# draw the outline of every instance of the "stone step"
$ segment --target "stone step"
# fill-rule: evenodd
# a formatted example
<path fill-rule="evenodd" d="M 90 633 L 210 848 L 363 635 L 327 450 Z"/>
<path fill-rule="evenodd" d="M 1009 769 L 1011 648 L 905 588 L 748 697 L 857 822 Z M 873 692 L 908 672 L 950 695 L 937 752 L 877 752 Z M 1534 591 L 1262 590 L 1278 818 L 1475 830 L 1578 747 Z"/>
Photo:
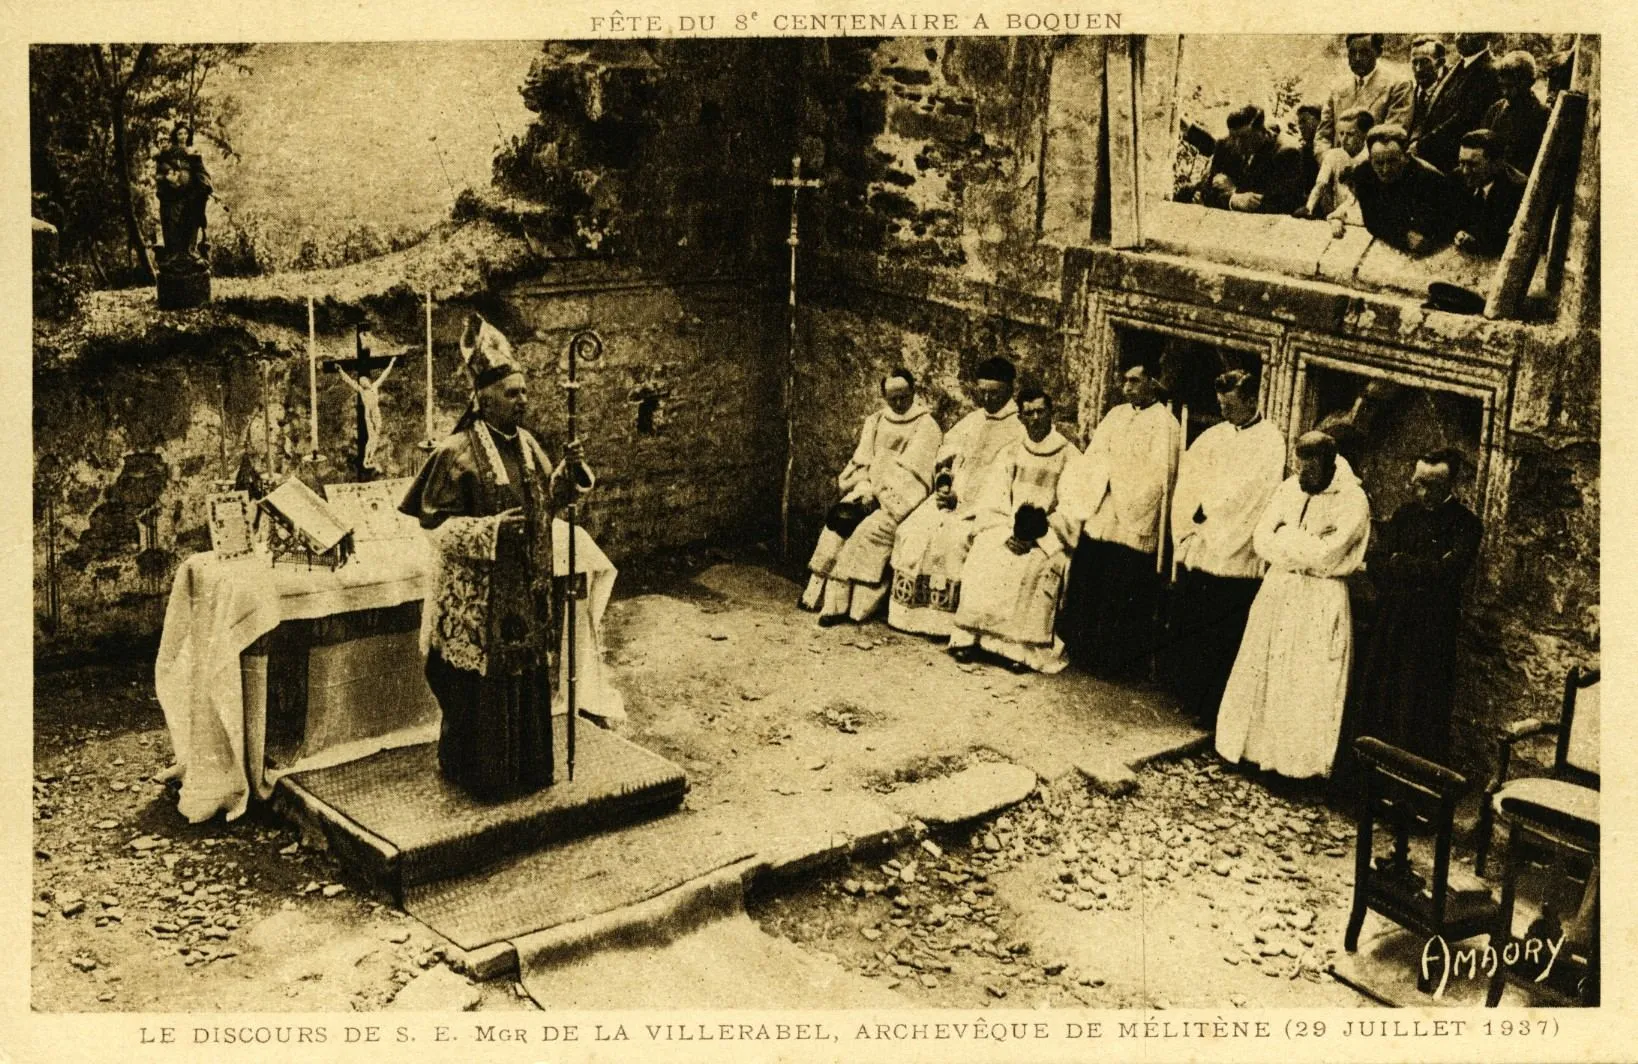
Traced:
<path fill-rule="evenodd" d="M 562 759 L 566 744 L 566 717 L 557 717 L 558 782 L 536 793 L 501 803 L 479 803 L 445 780 L 438 768 L 436 744 L 402 747 L 341 765 L 293 774 L 280 779 L 278 803 L 311 833 L 321 833 L 342 864 L 401 902 L 408 888 L 470 873 L 501 860 L 668 813 L 680 805 L 688 788 L 682 768 L 613 733 L 582 721 L 577 731 L 576 778 L 570 782 Z"/>

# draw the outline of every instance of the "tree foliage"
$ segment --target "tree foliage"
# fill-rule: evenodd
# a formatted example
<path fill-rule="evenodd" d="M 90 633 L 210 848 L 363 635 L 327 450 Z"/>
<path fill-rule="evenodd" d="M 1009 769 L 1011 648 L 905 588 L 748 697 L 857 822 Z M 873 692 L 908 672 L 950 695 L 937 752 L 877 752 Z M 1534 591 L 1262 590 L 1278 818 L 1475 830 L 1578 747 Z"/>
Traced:
<path fill-rule="evenodd" d="M 170 130 L 178 122 L 187 122 L 221 157 L 234 155 L 229 130 L 235 111 L 232 95 L 203 91 L 214 74 L 225 69 L 247 70 L 251 45 L 177 45 L 151 44 L 34 45 L 30 52 L 30 152 L 35 214 L 58 227 L 60 254 L 65 261 L 89 267 L 103 284 L 152 280 L 148 249 L 154 231 L 153 160 Z"/>

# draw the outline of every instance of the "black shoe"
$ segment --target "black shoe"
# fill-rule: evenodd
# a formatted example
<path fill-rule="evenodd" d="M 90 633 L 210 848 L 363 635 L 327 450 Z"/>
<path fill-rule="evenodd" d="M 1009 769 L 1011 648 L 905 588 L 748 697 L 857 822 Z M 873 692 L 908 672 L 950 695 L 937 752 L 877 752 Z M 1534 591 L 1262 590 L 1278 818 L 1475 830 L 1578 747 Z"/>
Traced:
<path fill-rule="evenodd" d="M 821 627 L 829 628 L 846 622 L 848 618 L 844 615 L 821 615 L 818 619 L 818 625 Z"/>
<path fill-rule="evenodd" d="M 1025 674 L 1031 671 L 1030 667 L 1024 663 L 1006 658 L 1003 662 L 1005 668 L 1011 673 L 1017 675 Z"/>
<path fill-rule="evenodd" d="M 947 652 L 955 661 L 961 664 L 967 664 L 971 663 L 976 655 L 976 648 L 968 646 L 957 647 L 949 648 Z"/>

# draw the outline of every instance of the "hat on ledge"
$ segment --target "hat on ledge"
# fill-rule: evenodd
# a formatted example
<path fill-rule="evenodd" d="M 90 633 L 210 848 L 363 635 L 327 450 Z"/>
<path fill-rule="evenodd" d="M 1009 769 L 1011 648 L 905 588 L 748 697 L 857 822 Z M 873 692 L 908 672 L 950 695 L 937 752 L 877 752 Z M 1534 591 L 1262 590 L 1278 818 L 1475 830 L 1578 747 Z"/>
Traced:
<path fill-rule="evenodd" d="M 1428 299 L 1423 305 L 1424 309 L 1439 310 L 1457 314 L 1474 315 L 1483 313 L 1486 301 L 1484 295 L 1471 289 L 1451 283 L 1438 281 L 1430 283 Z"/>

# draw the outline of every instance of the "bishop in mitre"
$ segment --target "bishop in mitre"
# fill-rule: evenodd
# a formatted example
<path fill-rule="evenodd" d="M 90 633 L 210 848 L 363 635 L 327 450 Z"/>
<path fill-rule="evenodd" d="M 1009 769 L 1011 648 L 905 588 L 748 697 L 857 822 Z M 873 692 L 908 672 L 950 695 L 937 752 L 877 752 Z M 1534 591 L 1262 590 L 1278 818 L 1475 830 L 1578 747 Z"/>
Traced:
<path fill-rule="evenodd" d="M 534 435 L 524 425 L 528 395 L 526 377 L 504 336 L 476 314 L 471 316 L 461 340 L 461 350 L 474 390 L 474 405 L 428 459 L 399 507 L 430 532 L 437 554 L 436 574 L 424 621 L 427 680 L 442 710 L 438 760 L 445 777 L 481 800 L 499 800 L 537 790 L 554 782 L 549 646 L 556 631 L 554 514 L 595 485 L 579 440 L 569 442 L 555 467 Z"/>

